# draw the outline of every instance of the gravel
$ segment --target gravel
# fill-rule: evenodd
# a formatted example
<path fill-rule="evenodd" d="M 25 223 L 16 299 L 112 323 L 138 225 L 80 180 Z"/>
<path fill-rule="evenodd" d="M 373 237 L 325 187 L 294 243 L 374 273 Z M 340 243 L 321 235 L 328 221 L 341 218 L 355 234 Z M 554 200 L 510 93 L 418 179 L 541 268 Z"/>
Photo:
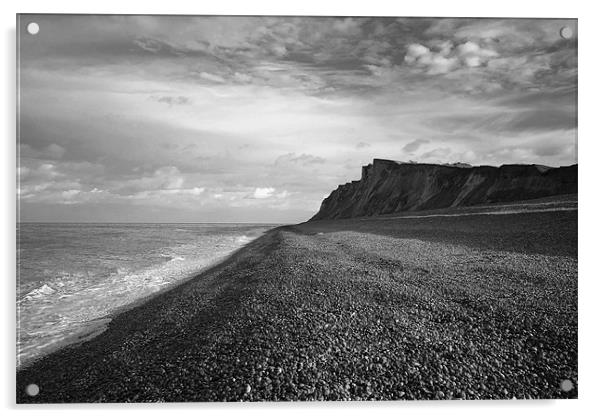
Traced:
<path fill-rule="evenodd" d="M 245 247 L 222 264 L 161 295 L 112 319 L 106 332 L 92 340 L 49 355 L 17 373 L 17 402 L 46 402 L 277 401 L 324 400 L 497 399 L 577 398 L 577 252 L 565 243 L 576 241 L 576 212 L 545 213 L 535 219 L 523 214 L 493 217 L 433 218 L 416 222 L 393 220 L 379 222 L 325 221 L 275 229 Z M 33 382 L 41 389 L 36 397 L 28 396 L 24 389 Z M 543 236 L 548 243 L 532 243 Z"/>

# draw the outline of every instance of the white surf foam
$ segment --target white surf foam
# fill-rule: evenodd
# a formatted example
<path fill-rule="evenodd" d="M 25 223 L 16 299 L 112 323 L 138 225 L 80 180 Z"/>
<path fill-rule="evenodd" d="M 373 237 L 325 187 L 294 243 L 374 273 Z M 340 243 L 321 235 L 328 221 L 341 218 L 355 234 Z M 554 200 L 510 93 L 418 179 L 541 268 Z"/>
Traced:
<path fill-rule="evenodd" d="M 118 309 L 182 281 L 223 258 L 254 238 L 245 235 L 220 237 L 200 243 L 186 244 L 167 249 L 158 256 L 164 257 L 162 262 L 135 271 L 122 267 L 112 269 L 113 273 L 107 276 L 95 276 L 86 272 L 59 274 L 29 292 L 18 301 L 18 365 L 61 347 L 65 341 L 71 341 L 79 335 L 96 335 L 94 329 L 99 319 L 109 315 Z"/>
<path fill-rule="evenodd" d="M 39 299 L 52 294 L 56 293 L 56 290 L 48 285 L 49 284 L 43 284 L 43 285 L 29 292 L 22 300 L 27 301 L 35 299 Z"/>

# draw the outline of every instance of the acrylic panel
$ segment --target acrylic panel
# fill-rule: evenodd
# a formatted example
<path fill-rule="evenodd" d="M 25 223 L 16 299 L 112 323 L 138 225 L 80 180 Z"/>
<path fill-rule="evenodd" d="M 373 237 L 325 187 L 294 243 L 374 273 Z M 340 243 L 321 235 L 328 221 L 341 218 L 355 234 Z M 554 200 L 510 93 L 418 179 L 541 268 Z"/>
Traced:
<path fill-rule="evenodd" d="M 129 15 L 21 15 L 17 16 L 18 171 L 16 396 L 19 403 L 538 399 L 577 398 L 577 19 Z"/>

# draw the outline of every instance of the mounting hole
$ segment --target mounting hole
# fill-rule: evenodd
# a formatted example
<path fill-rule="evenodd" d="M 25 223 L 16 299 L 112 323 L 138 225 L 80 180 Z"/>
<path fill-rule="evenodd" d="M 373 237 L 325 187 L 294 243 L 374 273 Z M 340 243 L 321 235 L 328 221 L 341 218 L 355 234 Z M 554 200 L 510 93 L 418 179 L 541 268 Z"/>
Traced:
<path fill-rule="evenodd" d="M 26 387 L 25 391 L 27 394 L 28 395 L 33 397 L 38 395 L 39 393 L 39 389 L 38 385 L 34 384 L 30 384 Z"/>
<path fill-rule="evenodd" d="M 574 385 L 573 384 L 571 380 L 567 379 L 564 379 L 560 384 L 561 391 L 568 392 L 572 390 Z"/>
<path fill-rule="evenodd" d="M 36 35 L 39 31 L 40 29 L 39 25 L 35 22 L 32 22 L 27 25 L 27 32 L 32 35 Z"/>
<path fill-rule="evenodd" d="M 564 39 L 569 39 L 572 37 L 573 33 L 572 29 L 570 27 L 566 26 L 565 26 L 560 29 L 560 36 Z"/>

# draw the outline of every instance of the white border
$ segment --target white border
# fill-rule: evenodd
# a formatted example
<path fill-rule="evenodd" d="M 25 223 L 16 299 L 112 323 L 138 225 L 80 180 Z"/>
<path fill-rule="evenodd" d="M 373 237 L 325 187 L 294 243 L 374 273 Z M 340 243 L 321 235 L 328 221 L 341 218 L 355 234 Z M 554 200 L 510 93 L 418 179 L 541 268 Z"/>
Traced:
<path fill-rule="evenodd" d="M 598 167 L 602 158 L 600 143 L 601 97 L 599 77 L 602 72 L 600 56 L 600 15 L 594 7 L 595 2 L 505 0 L 500 2 L 427 0 L 406 2 L 398 1 L 349 1 L 304 0 L 293 2 L 271 0 L 200 2 L 172 0 L 162 2 L 110 0 L 90 2 L 60 0 L 44 1 L 23 0 L 12 4 L 2 2 L 3 43 L 2 78 L 5 93 L 1 105 L 2 126 L 7 129 L 2 146 L 2 168 L 3 216 L 0 253 L 5 273 L 2 278 L 4 301 L 2 357 L 2 404 L 8 417 L 14 415 L 57 417 L 103 417 L 109 411 L 118 417 L 131 413 L 143 413 L 150 417 L 163 417 L 167 411 L 176 409 L 178 414 L 195 415 L 215 412 L 233 416 L 304 416 L 308 414 L 323 416 L 341 412 L 349 416 L 363 416 L 370 414 L 397 416 L 407 414 L 411 416 L 506 417 L 510 415 L 581 416 L 593 415 L 601 388 L 602 371 L 600 367 L 600 302 L 602 274 L 596 262 L 600 228 L 602 180 Z M 14 405 L 15 243 L 15 31 L 16 13 L 43 13 L 169 14 L 334 15 L 512 17 L 562 17 L 579 18 L 579 174 L 580 178 L 579 251 L 579 400 L 534 402 L 511 401 L 489 402 L 329 403 L 229 404 L 113 405 L 23 407 Z"/>
<path fill-rule="evenodd" d="M 80 2 L 73 0 L 56 0 L 49 2 L 30 0 L 22 0 L 16 7 L 20 13 L 95 13 L 118 14 L 218 14 L 245 15 L 320 15 L 343 16 L 407 16 L 510 17 L 577 17 L 581 10 L 576 1 L 571 2 L 554 0 L 549 0 L 543 5 L 538 2 L 523 0 L 508 0 L 487 5 L 475 0 L 438 1 L 428 0 L 409 2 L 396 2 L 381 0 L 364 1 L 354 0 L 307 0 L 292 2 L 286 2 L 275 0 L 224 0 L 217 2 L 199 2 L 195 4 L 187 1 L 177 0 L 162 2 L 108 0 L 96 3 Z"/>

